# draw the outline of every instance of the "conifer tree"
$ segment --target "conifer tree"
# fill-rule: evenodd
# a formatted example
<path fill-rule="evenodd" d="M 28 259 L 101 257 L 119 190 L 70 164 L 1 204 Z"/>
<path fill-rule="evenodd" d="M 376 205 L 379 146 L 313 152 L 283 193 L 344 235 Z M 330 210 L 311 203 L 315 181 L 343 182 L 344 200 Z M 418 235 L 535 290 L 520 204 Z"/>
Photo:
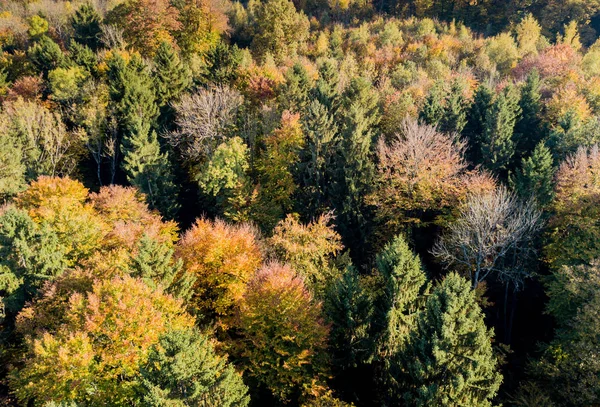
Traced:
<path fill-rule="evenodd" d="M 374 344 L 370 333 L 370 329 L 374 308 L 372 299 L 366 291 L 362 283 L 357 269 L 353 266 L 348 266 L 343 274 L 329 290 L 324 306 L 325 313 L 330 324 L 329 345 L 333 359 L 333 366 L 341 372 L 357 367 L 359 364 L 367 362 L 371 359 L 374 353 Z"/>
<path fill-rule="evenodd" d="M 445 98 L 443 115 L 439 124 L 439 130 L 446 133 L 453 133 L 460 134 L 464 128 L 467 122 L 466 113 L 466 102 L 464 94 L 464 86 L 456 79 L 452 84 L 450 89 Z"/>
<path fill-rule="evenodd" d="M 21 149 L 21 144 L 18 139 L 9 133 L 4 133 L 2 137 L 2 142 L 0 145 L 0 203 L 17 193 L 25 187 L 26 166 L 22 159 L 23 153 Z"/>
<path fill-rule="evenodd" d="M 469 110 L 467 117 L 467 122 L 463 132 L 467 139 L 469 146 L 469 160 L 474 164 L 478 164 L 482 163 L 482 157 L 481 153 L 486 113 L 491 109 L 493 94 L 492 90 L 486 85 L 481 84 L 477 89 L 474 96 L 474 100 Z"/>
<path fill-rule="evenodd" d="M 383 279 L 383 291 L 376 304 L 376 318 L 374 327 L 377 331 L 379 354 L 385 359 L 402 349 L 405 345 L 409 335 L 415 324 L 415 317 L 423 304 L 423 299 L 427 289 L 427 278 L 423 270 L 420 258 L 410 248 L 403 235 L 398 235 L 377 255 L 376 260 L 377 269 Z"/>
<path fill-rule="evenodd" d="M 89 47 L 93 50 L 97 49 L 99 45 L 101 29 L 100 26 L 101 18 L 91 3 L 83 3 L 74 14 L 71 20 L 71 24 L 74 31 L 74 40 L 81 44 Z"/>
<path fill-rule="evenodd" d="M 29 58 L 35 67 L 47 77 L 48 72 L 63 65 L 65 61 L 65 57 L 59 45 L 46 35 L 42 35 L 38 41 L 29 48 L 27 53 Z"/>
<path fill-rule="evenodd" d="M 169 42 L 163 41 L 160 45 L 154 57 L 154 69 L 153 73 L 155 86 L 156 97 L 158 106 L 163 107 L 167 105 L 170 101 L 177 97 L 189 86 L 191 76 L 186 67 L 173 47 Z"/>
<path fill-rule="evenodd" d="M 177 187 L 174 183 L 171 167 L 167 153 L 160 153 L 160 148 L 155 131 L 151 131 L 148 125 L 138 121 L 132 127 L 129 134 L 123 141 L 122 148 L 123 158 L 122 167 L 130 183 L 146 194 L 149 206 L 153 209 L 157 209 L 168 218 L 173 218 L 178 209 L 177 196 Z"/>
<path fill-rule="evenodd" d="M 425 310 L 418 317 L 416 329 L 411 335 L 407 349 L 401 357 L 404 361 L 408 377 L 407 383 L 410 388 L 404 395 L 405 402 L 412 406 L 492 407 L 491 399 L 496 395 L 502 379 L 501 375 L 497 370 L 497 361 L 492 348 L 493 331 L 485 326 L 484 316 L 469 282 L 457 274 L 451 272 L 427 299 Z"/>
<path fill-rule="evenodd" d="M 486 112 L 483 133 L 483 142 L 481 147 L 481 151 L 484 165 L 490 170 L 501 175 L 505 176 L 512 158 L 515 152 L 515 144 L 513 140 L 514 127 L 517 119 L 520 112 L 518 91 L 512 86 L 507 86 L 502 92 L 498 94 L 490 109 Z"/>
<path fill-rule="evenodd" d="M 238 68 L 242 59 L 242 54 L 237 45 L 229 46 L 225 42 L 221 41 L 207 51 L 205 59 L 206 67 L 207 69 L 206 78 L 210 83 L 219 84 L 230 84 L 236 80 Z"/>
<path fill-rule="evenodd" d="M 195 329 L 171 331 L 161 337 L 158 344 L 153 346 L 150 350 L 147 363 L 141 370 L 142 379 L 141 406 L 207 406 L 244 407 L 249 404 L 248 388 L 243 382 L 241 377 L 224 357 L 217 355 L 214 344 L 207 335 Z"/>
<path fill-rule="evenodd" d="M 299 63 L 297 63 L 286 72 L 286 81 L 279 96 L 279 105 L 281 110 L 288 110 L 295 113 L 300 113 L 305 111 L 310 101 L 308 95 L 312 86 L 311 81 L 305 68 Z"/>
<path fill-rule="evenodd" d="M 540 141 L 544 135 L 542 120 L 541 84 L 539 73 L 535 70 L 529 74 L 525 83 L 521 89 L 521 97 L 519 103 L 521 114 L 515 125 L 514 136 L 516 144 L 515 148 L 516 150 L 515 159 L 521 159 L 530 154 Z"/>
<path fill-rule="evenodd" d="M 519 195 L 523 198 L 535 197 L 536 201 L 542 206 L 549 204 L 553 196 L 553 184 L 554 170 L 552 154 L 544 142 L 540 142 L 535 148 L 531 156 L 522 160 L 521 168 L 517 170 L 516 176 L 513 179 L 514 188 Z"/>
<path fill-rule="evenodd" d="M 338 170 L 336 186 L 336 190 L 333 195 L 334 205 L 337 209 L 340 232 L 346 242 L 346 246 L 358 253 L 364 249 L 364 243 L 368 234 L 369 217 L 364 199 L 373 185 L 374 165 L 372 158 L 372 146 L 376 127 L 380 118 L 380 114 L 378 110 L 378 97 L 370 82 L 363 78 L 355 78 L 351 83 L 344 96 L 343 107 L 342 137 L 338 145 L 338 151 L 339 159 L 336 166 Z"/>
<path fill-rule="evenodd" d="M 315 83 L 315 87 L 312 92 L 313 96 L 323 105 L 327 108 L 332 115 L 336 114 L 339 107 L 340 100 L 340 96 L 337 90 L 339 79 L 339 70 L 336 59 L 324 59 L 319 66 L 319 77 Z"/>
<path fill-rule="evenodd" d="M 436 81 L 429 91 L 429 92 L 420 111 L 419 116 L 420 120 L 430 125 L 438 125 L 444 116 L 444 100 L 446 96 L 446 91 L 445 93 L 443 82 L 439 81 Z"/>
<path fill-rule="evenodd" d="M 179 298 L 187 300 L 191 297 L 193 285 L 196 279 L 192 274 L 182 270 L 183 263 L 181 259 L 173 259 L 174 247 L 168 242 L 160 242 L 153 239 L 145 234 L 139 241 L 136 255 L 132 259 L 130 269 L 131 275 L 135 277 L 140 278 L 148 285 L 154 288 L 162 287 L 166 292 L 170 293 Z"/>

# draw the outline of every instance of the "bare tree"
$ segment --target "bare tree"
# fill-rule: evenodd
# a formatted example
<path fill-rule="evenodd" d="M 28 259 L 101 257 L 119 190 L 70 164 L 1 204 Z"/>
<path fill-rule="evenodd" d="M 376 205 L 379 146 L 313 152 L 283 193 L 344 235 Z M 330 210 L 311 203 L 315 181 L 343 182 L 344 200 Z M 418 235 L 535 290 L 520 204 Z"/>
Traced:
<path fill-rule="evenodd" d="M 226 136 L 228 127 L 232 125 L 237 111 L 242 102 L 242 97 L 238 92 L 226 87 L 216 87 L 209 89 L 202 89 L 193 94 L 183 96 L 180 101 L 173 105 L 176 112 L 176 123 L 178 130 L 169 133 L 165 136 L 172 145 L 176 146 L 184 157 L 193 161 L 197 161 L 212 151 Z"/>
<path fill-rule="evenodd" d="M 501 281 L 514 284 L 517 290 L 528 275 L 525 265 L 526 260 L 532 253 L 531 241 L 534 235 L 541 227 L 541 213 L 532 202 L 522 202 L 504 187 L 501 186 L 491 191 L 470 195 L 460 212 L 458 220 L 450 225 L 449 231 L 438 240 L 432 249 L 432 253 L 448 266 L 458 266 L 471 278 L 473 289 L 493 273 Z"/>

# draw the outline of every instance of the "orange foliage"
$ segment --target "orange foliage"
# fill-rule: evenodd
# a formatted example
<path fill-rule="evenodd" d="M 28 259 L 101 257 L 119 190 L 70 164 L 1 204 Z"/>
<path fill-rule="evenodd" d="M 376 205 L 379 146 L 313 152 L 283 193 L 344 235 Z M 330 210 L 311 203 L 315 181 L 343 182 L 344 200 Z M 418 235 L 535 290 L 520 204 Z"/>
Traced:
<path fill-rule="evenodd" d="M 208 316 L 215 314 L 222 316 L 226 316 L 230 314 L 235 303 L 240 300 L 246 288 L 247 283 L 262 263 L 263 255 L 258 242 L 257 232 L 248 224 L 231 225 L 221 220 L 212 221 L 205 219 L 199 219 L 190 230 L 185 233 L 180 241 L 176 250 L 176 256 L 182 259 L 184 270 L 198 277 L 193 289 L 192 303 L 203 313 Z"/>

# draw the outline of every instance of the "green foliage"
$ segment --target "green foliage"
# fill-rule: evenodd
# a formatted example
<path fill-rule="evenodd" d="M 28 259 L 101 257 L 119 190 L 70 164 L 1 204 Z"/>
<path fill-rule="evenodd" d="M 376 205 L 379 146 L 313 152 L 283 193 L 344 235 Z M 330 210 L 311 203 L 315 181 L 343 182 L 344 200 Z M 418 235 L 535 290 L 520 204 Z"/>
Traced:
<path fill-rule="evenodd" d="M 517 170 L 516 175 L 512 180 L 515 190 L 522 198 L 526 199 L 533 196 L 541 207 L 546 206 L 551 202 L 553 195 L 553 186 L 554 170 L 552 154 L 544 142 L 540 142 L 535 148 L 531 156 L 522 160 L 521 168 Z"/>
<path fill-rule="evenodd" d="M 308 38 L 309 30 L 309 22 L 307 17 L 302 12 L 298 13 L 295 8 L 294 3 L 288 0 L 269 0 L 260 3 L 257 7 L 255 18 L 256 23 L 255 32 L 252 43 L 252 47 L 257 53 L 260 58 L 264 59 L 268 53 L 278 60 L 282 60 L 290 56 L 294 56 L 304 41 Z"/>
<path fill-rule="evenodd" d="M 174 247 L 168 242 L 160 242 L 153 239 L 145 234 L 139 241 L 136 255 L 132 259 L 129 272 L 133 277 L 140 278 L 148 285 L 153 288 L 161 287 L 162 289 L 178 298 L 189 300 L 192 294 L 192 289 L 196 279 L 192 274 L 181 270 L 183 263 L 181 259 L 173 259 Z"/>
<path fill-rule="evenodd" d="M 493 331 L 486 328 L 482 311 L 477 302 L 476 295 L 467 280 L 455 273 L 450 273 L 428 298 L 425 309 L 417 318 L 417 326 L 411 335 L 406 351 L 400 356 L 405 364 L 409 390 L 404 394 L 405 402 L 415 406 L 492 406 L 491 400 L 497 393 L 503 377 L 497 370 L 498 361 L 492 350 Z"/>
<path fill-rule="evenodd" d="M 48 73 L 48 79 L 53 99 L 54 99 L 60 102 L 66 101 L 75 97 L 80 89 L 82 82 L 86 79 L 86 75 L 83 69 L 79 67 L 70 67 L 68 68 L 56 68 Z"/>
<path fill-rule="evenodd" d="M 230 84 L 235 81 L 238 75 L 238 70 L 239 66 L 242 61 L 242 54 L 240 50 L 236 45 L 230 46 L 221 41 L 208 50 L 205 60 L 207 72 L 206 74 L 206 78 L 210 83 L 221 84 Z"/>
<path fill-rule="evenodd" d="M 515 144 L 513 138 L 514 129 L 516 121 L 520 112 L 518 90 L 512 86 L 507 86 L 502 92 L 498 94 L 490 108 L 486 113 L 483 131 L 483 142 L 481 148 L 481 154 L 483 158 L 484 165 L 490 170 L 496 173 L 504 173 L 508 168 L 515 151 Z"/>
<path fill-rule="evenodd" d="M 530 154 L 542 139 L 546 133 L 542 121 L 543 105 L 541 99 L 541 81 L 538 73 L 535 69 L 527 76 L 527 80 L 521 88 L 521 97 L 519 103 L 521 113 L 515 125 L 514 131 L 515 149 L 515 159 L 522 158 Z"/>
<path fill-rule="evenodd" d="M 22 155 L 21 144 L 15 136 L 9 133 L 5 133 L 2 137 L 2 142 L 0 145 L 0 202 L 14 195 L 25 188 L 25 180 L 26 166 L 21 157 Z"/>
<path fill-rule="evenodd" d="M 195 329 L 177 331 L 171 331 L 162 336 L 157 344 L 150 349 L 147 363 L 141 370 L 142 391 L 140 393 L 142 406 L 170 406 L 174 407 L 195 406 L 209 407 L 213 406 L 234 407 L 245 407 L 249 404 L 248 390 L 241 377 L 227 361 L 224 357 L 217 355 L 213 341 L 205 334 Z"/>
<path fill-rule="evenodd" d="M 446 93 L 443 86 L 443 82 L 439 81 L 436 81 L 429 91 L 429 92 L 420 111 L 420 119 L 430 125 L 437 125 L 442 119 L 444 115 L 444 100 Z"/>
<path fill-rule="evenodd" d="M 309 98 L 309 92 L 312 87 L 311 79 L 310 79 L 306 70 L 301 64 L 297 63 L 286 72 L 286 80 L 284 85 L 278 98 L 280 109 L 297 113 L 305 111 L 310 101 Z"/>
<path fill-rule="evenodd" d="M 72 16 L 71 22 L 74 32 L 74 40 L 81 44 L 89 47 L 93 50 L 98 49 L 101 30 L 100 26 L 101 18 L 100 16 L 91 3 L 83 3 Z"/>
<path fill-rule="evenodd" d="M 179 96 L 190 84 L 190 74 L 187 68 L 181 60 L 172 45 L 167 42 L 162 42 L 159 47 L 154 58 L 154 69 L 153 73 L 155 84 L 155 91 L 158 105 L 162 107 L 166 105 L 171 101 Z"/>
<path fill-rule="evenodd" d="M 4 308 L 12 314 L 17 312 L 24 306 L 25 302 L 31 300 L 44 283 L 61 274 L 67 267 L 65 255 L 66 250 L 57 236 L 48 225 L 37 225 L 26 212 L 11 206 L 4 210 L 0 217 L 0 282 L 3 295 Z"/>
<path fill-rule="evenodd" d="M 122 148 L 123 156 L 122 167 L 130 183 L 146 194 L 148 203 L 151 208 L 160 210 L 162 214 L 168 218 L 173 218 L 179 209 L 179 205 L 176 200 L 178 188 L 174 183 L 169 159 L 166 153 L 161 153 L 155 130 L 151 132 L 146 124 L 138 123 L 131 128 L 127 138 L 123 140 Z"/>
<path fill-rule="evenodd" d="M 59 45 L 47 36 L 43 34 L 40 39 L 31 46 L 28 51 L 28 56 L 34 66 L 41 72 L 46 73 L 51 70 L 60 67 L 64 64 L 65 57 Z"/>
<path fill-rule="evenodd" d="M 28 33 L 33 39 L 38 38 L 48 32 L 49 25 L 47 20 L 42 17 L 38 15 L 34 15 L 29 18 L 29 28 Z"/>
<path fill-rule="evenodd" d="M 492 109 L 493 92 L 491 88 L 484 84 L 480 84 L 476 90 L 473 102 L 469 110 L 467 117 L 467 123 L 464 129 L 463 133 L 466 137 L 469 145 L 469 157 L 471 162 L 475 164 L 479 164 L 483 162 L 482 147 L 484 140 L 483 136 L 486 124 L 486 113 Z"/>

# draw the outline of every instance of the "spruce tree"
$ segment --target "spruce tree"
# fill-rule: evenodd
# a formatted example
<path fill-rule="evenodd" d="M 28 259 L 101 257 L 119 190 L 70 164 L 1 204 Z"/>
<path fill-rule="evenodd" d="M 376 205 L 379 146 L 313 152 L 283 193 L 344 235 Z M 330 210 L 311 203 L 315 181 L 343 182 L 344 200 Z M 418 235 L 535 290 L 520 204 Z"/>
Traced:
<path fill-rule="evenodd" d="M 474 96 L 474 100 L 467 114 L 467 122 L 462 134 L 466 137 L 469 147 L 468 152 L 470 162 L 475 165 L 481 164 L 483 160 L 481 153 L 482 145 L 482 138 L 484 130 L 486 114 L 491 109 L 493 96 L 492 90 L 486 85 L 482 84 L 477 89 Z"/>
<path fill-rule="evenodd" d="M 541 85 L 540 77 L 537 70 L 533 70 L 528 76 L 526 81 L 521 90 L 521 97 L 519 103 L 521 114 L 515 126 L 514 137 L 516 144 L 516 150 L 515 159 L 520 160 L 530 154 L 544 136 L 544 130 L 542 122 L 542 118 Z"/>
<path fill-rule="evenodd" d="M 404 400 L 408 405 L 422 407 L 428 406 L 481 407 L 492 406 L 491 400 L 496 394 L 503 378 L 497 370 L 498 361 L 493 352 L 492 345 L 493 331 L 486 328 L 483 313 L 477 302 L 476 294 L 471 288 L 469 281 L 455 273 L 450 273 L 427 299 L 425 310 L 418 316 L 416 328 L 411 335 L 406 351 L 399 355 L 406 370 L 408 390 L 404 393 Z"/>
<path fill-rule="evenodd" d="M 174 48 L 169 42 L 163 41 L 158 48 L 154 60 L 154 68 L 153 73 L 157 103 L 161 108 L 167 105 L 172 100 L 178 97 L 190 84 L 191 75 Z"/>
<path fill-rule="evenodd" d="M 329 343 L 333 359 L 333 366 L 341 372 L 356 367 L 360 364 L 368 361 L 373 357 L 374 345 L 370 332 L 370 326 L 373 314 L 373 300 L 366 291 L 362 283 L 357 269 L 353 266 L 348 266 L 341 277 L 328 291 L 324 307 L 325 312 L 330 325 Z"/>
<path fill-rule="evenodd" d="M 140 393 L 142 406 L 203 406 L 244 407 L 249 404 L 248 388 L 243 382 L 241 377 L 224 357 L 217 355 L 213 341 L 205 334 L 195 329 L 168 332 L 150 350 L 147 363 L 141 368 L 142 384 Z"/>
<path fill-rule="evenodd" d="M 124 140 L 121 148 L 123 156 L 122 168 L 129 182 L 146 194 L 149 206 L 153 209 L 158 209 L 166 218 L 173 218 L 179 209 L 177 201 L 177 187 L 174 183 L 171 166 L 167 153 L 160 153 L 160 148 L 155 131 L 151 131 L 148 125 L 139 121 L 134 123 Z"/>
<path fill-rule="evenodd" d="M 49 71 L 62 66 L 65 62 L 65 57 L 59 45 L 46 35 L 44 35 L 28 49 L 27 54 L 32 63 L 44 76 L 46 78 Z"/>
<path fill-rule="evenodd" d="M 98 48 L 100 40 L 101 28 L 100 29 L 101 18 L 91 3 L 83 3 L 80 7 L 74 14 L 71 20 L 71 24 L 74 31 L 73 39 L 79 43 L 87 46 L 94 50 Z"/>
<path fill-rule="evenodd" d="M 452 84 L 450 90 L 445 98 L 444 108 L 442 117 L 438 127 L 440 131 L 447 133 L 455 133 L 460 134 L 464 128 L 467 122 L 466 101 L 464 95 L 464 86 L 456 79 Z"/>
<path fill-rule="evenodd" d="M 533 196 L 540 206 L 547 206 L 552 201 L 554 185 L 553 182 L 554 173 L 553 158 L 550 151 L 544 142 L 540 142 L 535 148 L 531 156 L 522 160 L 521 168 L 517 170 L 516 176 L 512 180 L 515 190 L 521 197 L 526 199 Z"/>
<path fill-rule="evenodd" d="M 515 144 L 513 140 L 514 127 L 520 111 L 519 102 L 519 92 L 512 86 L 507 86 L 502 92 L 498 94 L 490 109 L 486 112 L 483 133 L 483 142 L 481 148 L 481 153 L 485 167 L 491 171 L 502 176 L 506 175 L 512 158 L 515 152 Z"/>
<path fill-rule="evenodd" d="M 282 90 L 279 96 L 279 104 L 280 110 L 288 110 L 297 113 L 304 112 L 310 101 L 308 95 L 312 85 L 307 71 L 300 63 L 296 63 L 292 68 L 288 69 L 286 76 L 286 80 L 282 87 Z"/>
<path fill-rule="evenodd" d="M 173 246 L 167 242 L 159 242 L 145 235 L 139 241 L 136 255 L 132 259 L 130 267 L 130 272 L 132 276 L 140 278 L 148 285 L 154 288 L 161 287 L 166 291 L 179 298 L 187 300 L 191 297 L 193 284 L 195 281 L 195 277 L 189 273 L 182 270 L 182 263 L 181 259 L 175 260 L 173 256 L 174 252 Z"/>
<path fill-rule="evenodd" d="M 206 53 L 205 61 L 207 70 L 206 75 L 206 80 L 211 83 L 218 84 L 232 84 L 238 76 L 238 68 L 242 60 L 242 54 L 237 45 L 230 46 L 225 43 L 226 42 L 220 41 Z"/>
<path fill-rule="evenodd" d="M 324 209 L 330 205 L 328 194 L 332 180 L 332 175 L 329 171 L 335 158 L 335 147 L 338 140 L 338 129 L 332 116 L 326 106 L 322 104 L 317 100 L 313 100 L 308 107 L 304 120 L 304 132 L 306 136 L 306 145 L 301 155 L 302 161 L 300 165 L 303 200 L 301 210 L 310 216 Z"/>
<path fill-rule="evenodd" d="M 337 90 L 339 79 L 339 68 L 336 60 L 332 59 L 325 59 L 320 63 L 319 70 L 319 79 L 315 82 L 315 87 L 312 91 L 312 96 L 328 109 L 332 115 L 336 115 L 340 104 L 340 95 Z"/>
<path fill-rule="evenodd" d="M 437 126 L 443 118 L 445 113 L 444 102 L 446 95 L 443 82 L 437 80 L 430 89 L 419 114 L 419 119 L 427 124 Z"/>
<path fill-rule="evenodd" d="M 373 184 L 374 170 L 374 164 L 371 151 L 375 134 L 375 130 L 380 118 L 380 114 L 378 110 L 378 97 L 370 82 L 363 78 L 353 79 L 345 94 L 342 106 L 342 123 L 341 139 L 338 145 L 338 154 L 339 158 L 336 164 L 337 173 L 332 198 L 338 214 L 338 220 L 341 234 L 345 241 L 346 246 L 358 254 L 365 249 L 364 244 L 368 235 L 368 227 L 370 227 L 368 210 L 364 198 L 369 192 Z"/>

